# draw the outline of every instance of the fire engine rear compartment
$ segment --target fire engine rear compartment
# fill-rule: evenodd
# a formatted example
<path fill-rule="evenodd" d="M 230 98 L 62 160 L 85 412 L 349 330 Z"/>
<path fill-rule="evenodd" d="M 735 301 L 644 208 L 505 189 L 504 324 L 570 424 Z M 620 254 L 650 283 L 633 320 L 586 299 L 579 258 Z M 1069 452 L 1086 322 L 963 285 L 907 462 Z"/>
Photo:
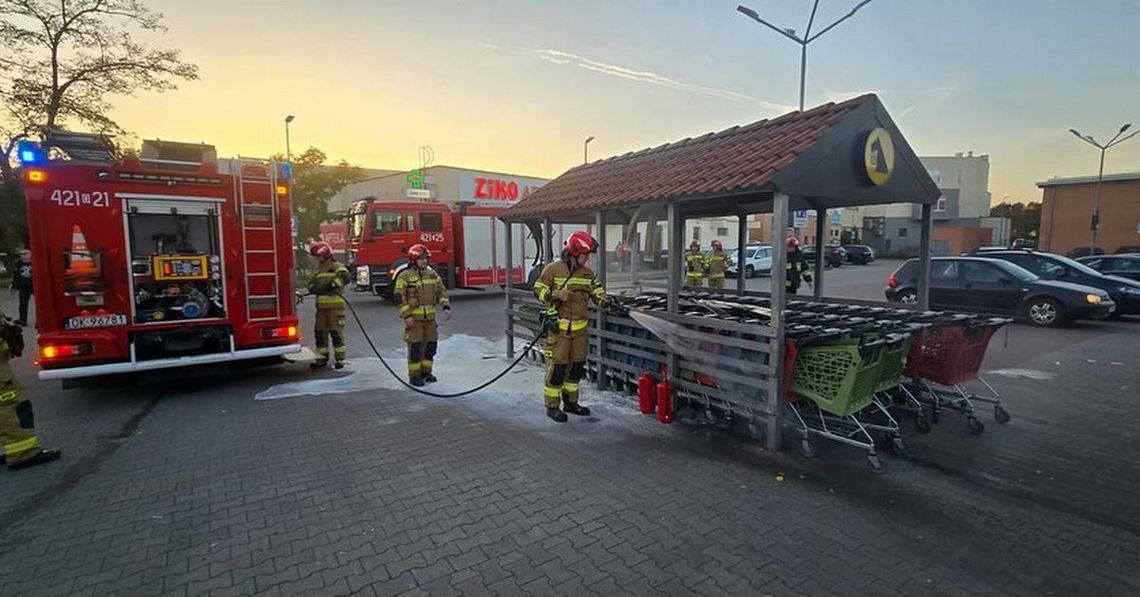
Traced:
<path fill-rule="evenodd" d="M 178 356 L 230 352 L 232 330 L 226 321 L 225 282 L 220 224 L 219 199 L 185 197 L 177 199 L 131 199 L 124 202 L 124 217 L 130 268 L 131 322 L 152 327 L 171 322 L 213 322 L 213 324 L 162 330 L 134 331 L 130 339 L 136 359 L 141 361 Z"/>

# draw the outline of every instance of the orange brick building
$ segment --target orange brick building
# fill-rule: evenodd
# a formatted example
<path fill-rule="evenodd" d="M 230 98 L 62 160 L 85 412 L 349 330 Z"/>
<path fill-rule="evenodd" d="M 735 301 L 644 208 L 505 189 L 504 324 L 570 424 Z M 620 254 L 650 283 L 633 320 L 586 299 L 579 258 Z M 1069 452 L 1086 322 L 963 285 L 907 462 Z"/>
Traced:
<path fill-rule="evenodd" d="M 1088 247 L 1090 242 L 1090 222 L 1094 207 L 1096 177 L 1053 178 L 1036 184 L 1044 191 L 1039 246 L 1043 250 L 1062 255 L 1077 247 Z M 1100 205 L 1100 225 L 1096 245 L 1106 253 L 1112 253 L 1122 246 L 1140 246 L 1140 172 L 1103 175 Z"/>

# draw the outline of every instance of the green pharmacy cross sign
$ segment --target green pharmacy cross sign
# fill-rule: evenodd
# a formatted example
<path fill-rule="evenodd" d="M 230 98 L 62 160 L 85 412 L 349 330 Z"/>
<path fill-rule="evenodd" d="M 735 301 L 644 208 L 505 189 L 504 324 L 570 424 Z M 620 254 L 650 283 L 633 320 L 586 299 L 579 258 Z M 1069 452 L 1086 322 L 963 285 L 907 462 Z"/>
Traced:
<path fill-rule="evenodd" d="M 424 189 L 424 177 L 422 169 L 413 169 L 407 174 L 406 179 L 413 189 Z"/>

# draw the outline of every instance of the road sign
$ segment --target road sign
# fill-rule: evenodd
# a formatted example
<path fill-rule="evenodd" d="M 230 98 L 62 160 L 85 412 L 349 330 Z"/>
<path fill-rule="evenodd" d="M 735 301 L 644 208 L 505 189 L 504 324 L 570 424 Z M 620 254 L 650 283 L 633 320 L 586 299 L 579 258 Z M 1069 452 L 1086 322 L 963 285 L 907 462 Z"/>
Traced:
<path fill-rule="evenodd" d="M 795 210 L 794 213 L 793 223 L 793 227 L 797 228 L 804 228 L 807 224 L 808 214 L 808 210 Z"/>
<path fill-rule="evenodd" d="M 410 198 L 427 199 L 431 199 L 433 196 L 433 191 L 429 189 L 406 189 L 406 197 Z"/>

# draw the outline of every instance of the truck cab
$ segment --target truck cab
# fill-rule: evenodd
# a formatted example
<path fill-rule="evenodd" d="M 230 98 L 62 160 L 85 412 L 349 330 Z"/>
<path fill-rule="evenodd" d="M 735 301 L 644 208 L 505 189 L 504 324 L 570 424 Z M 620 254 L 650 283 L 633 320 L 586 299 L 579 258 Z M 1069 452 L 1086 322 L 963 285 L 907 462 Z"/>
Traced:
<path fill-rule="evenodd" d="M 441 203 L 381 201 L 365 199 L 353 203 L 348 214 L 348 264 L 355 269 L 355 289 L 370 291 L 378 295 L 387 296 L 399 268 L 408 263 L 407 252 L 412 245 L 423 244 L 430 250 L 432 266 L 450 286 L 454 286 L 455 270 L 454 222 L 451 211 Z"/>

